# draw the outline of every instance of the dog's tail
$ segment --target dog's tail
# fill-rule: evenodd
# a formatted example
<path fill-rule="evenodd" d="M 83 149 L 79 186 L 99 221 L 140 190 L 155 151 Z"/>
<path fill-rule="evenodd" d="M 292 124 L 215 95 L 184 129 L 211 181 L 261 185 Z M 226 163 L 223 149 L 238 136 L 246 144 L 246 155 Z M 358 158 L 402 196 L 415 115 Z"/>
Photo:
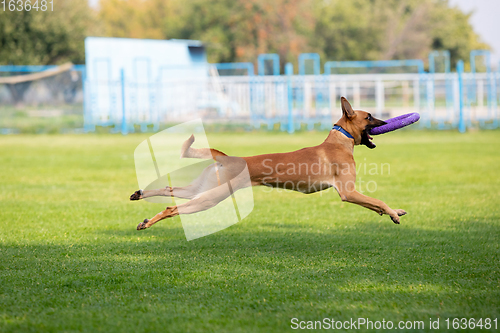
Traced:
<path fill-rule="evenodd" d="M 194 134 L 188 139 L 184 142 L 181 149 L 181 154 L 180 158 L 189 158 L 210 159 L 214 159 L 218 156 L 227 156 L 226 154 L 218 150 L 210 148 L 192 148 L 191 146 L 195 140 Z"/>

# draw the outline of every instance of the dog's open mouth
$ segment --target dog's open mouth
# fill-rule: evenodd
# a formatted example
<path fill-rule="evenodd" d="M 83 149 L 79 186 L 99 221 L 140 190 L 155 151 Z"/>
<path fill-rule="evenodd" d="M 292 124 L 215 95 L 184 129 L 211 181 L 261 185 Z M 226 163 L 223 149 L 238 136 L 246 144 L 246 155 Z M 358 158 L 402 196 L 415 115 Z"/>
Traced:
<path fill-rule="evenodd" d="M 361 144 L 366 145 L 368 148 L 372 149 L 376 147 L 376 145 L 372 142 L 373 138 L 368 134 L 370 130 L 376 127 L 388 124 L 384 121 L 376 119 L 376 123 L 367 125 L 362 133 L 362 137 Z"/>
<path fill-rule="evenodd" d="M 376 147 L 376 145 L 370 140 L 374 140 L 373 139 L 369 134 L 368 135 L 369 129 L 365 129 L 363 132 L 362 137 L 361 144 L 363 144 L 367 146 L 368 148 L 372 149 Z"/>

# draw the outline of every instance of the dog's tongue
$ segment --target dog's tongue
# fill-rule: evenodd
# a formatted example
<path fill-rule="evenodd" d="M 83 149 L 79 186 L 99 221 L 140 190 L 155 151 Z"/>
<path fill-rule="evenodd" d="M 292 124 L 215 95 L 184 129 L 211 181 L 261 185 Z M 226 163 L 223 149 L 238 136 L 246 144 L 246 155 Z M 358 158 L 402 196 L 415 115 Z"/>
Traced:
<path fill-rule="evenodd" d="M 371 140 L 373 139 L 367 132 L 366 135 L 368 139 L 367 141 L 369 141 L 366 144 L 367 147 L 371 149 L 375 148 L 376 146 Z"/>
<path fill-rule="evenodd" d="M 369 148 L 372 149 L 376 147 L 376 145 L 370 140 L 374 140 L 373 139 L 368 133 L 368 131 L 364 131 L 362 134 L 362 139 L 361 144 L 365 145 Z"/>

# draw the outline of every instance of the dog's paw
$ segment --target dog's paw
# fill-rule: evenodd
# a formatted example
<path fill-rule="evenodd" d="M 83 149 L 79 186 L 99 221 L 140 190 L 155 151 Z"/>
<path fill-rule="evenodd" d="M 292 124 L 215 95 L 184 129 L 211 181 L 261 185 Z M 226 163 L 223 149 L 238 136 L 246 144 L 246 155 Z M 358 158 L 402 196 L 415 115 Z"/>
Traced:
<path fill-rule="evenodd" d="M 400 224 L 400 219 L 399 217 L 407 214 L 407 212 L 401 209 L 395 209 L 394 212 L 394 214 L 390 214 L 391 220 L 396 224 Z"/>
<path fill-rule="evenodd" d="M 144 221 L 138 224 L 137 229 L 138 230 L 143 230 L 147 228 L 148 228 L 147 225 L 147 224 L 149 221 L 149 219 L 144 219 Z"/>
<path fill-rule="evenodd" d="M 396 224 L 400 224 L 400 221 L 399 216 L 390 216 L 392 221 Z"/>
<path fill-rule="evenodd" d="M 138 200 L 142 199 L 142 190 L 138 190 L 134 192 L 130 197 L 130 199 L 131 201 Z"/>
<path fill-rule="evenodd" d="M 400 209 L 394 209 L 393 211 L 389 213 L 389 215 L 391 218 L 392 222 L 396 223 L 394 224 L 399 224 L 399 214 L 398 210 Z"/>
<path fill-rule="evenodd" d="M 395 209 L 395 212 L 399 215 L 397 216 L 402 216 L 407 214 L 407 212 L 402 209 Z"/>

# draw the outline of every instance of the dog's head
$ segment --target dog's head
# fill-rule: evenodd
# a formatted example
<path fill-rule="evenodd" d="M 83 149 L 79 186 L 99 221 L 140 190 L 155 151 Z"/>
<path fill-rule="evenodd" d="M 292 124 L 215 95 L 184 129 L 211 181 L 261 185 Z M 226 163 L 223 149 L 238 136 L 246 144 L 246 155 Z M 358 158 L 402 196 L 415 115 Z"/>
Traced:
<path fill-rule="evenodd" d="M 377 146 L 372 142 L 372 138 L 369 134 L 369 131 L 373 128 L 387 124 L 383 121 L 375 118 L 368 112 L 357 110 L 353 110 L 349 102 L 345 97 L 341 97 L 342 114 L 343 113 L 341 118 L 335 125 L 340 126 L 354 137 L 354 141 L 355 145 L 365 145 L 371 149 L 375 148 Z"/>

